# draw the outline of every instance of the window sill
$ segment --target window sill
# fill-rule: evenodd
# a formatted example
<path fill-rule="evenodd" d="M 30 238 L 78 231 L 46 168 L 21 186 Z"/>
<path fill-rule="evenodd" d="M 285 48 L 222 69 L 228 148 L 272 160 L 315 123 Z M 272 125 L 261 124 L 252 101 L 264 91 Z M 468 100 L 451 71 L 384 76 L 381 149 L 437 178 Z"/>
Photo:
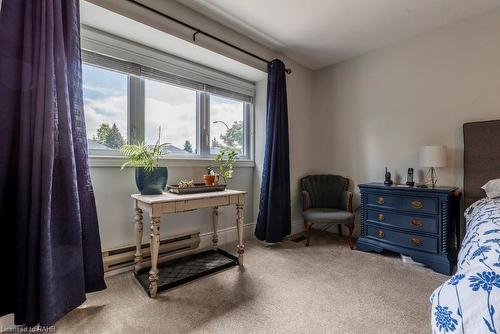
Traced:
<path fill-rule="evenodd" d="M 160 166 L 177 167 L 202 167 L 204 168 L 212 164 L 215 164 L 213 158 L 187 158 L 183 157 L 181 158 L 172 157 L 160 160 Z M 120 168 L 123 163 L 127 160 L 123 157 L 111 156 L 96 156 L 90 155 L 88 159 L 89 163 L 89 167 L 93 168 L 100 167 L 116 167 Z M 255 165 L 254 161 L 250 160 L 236 160 L 233 167 L 240 168 L 253 168 Z"/>

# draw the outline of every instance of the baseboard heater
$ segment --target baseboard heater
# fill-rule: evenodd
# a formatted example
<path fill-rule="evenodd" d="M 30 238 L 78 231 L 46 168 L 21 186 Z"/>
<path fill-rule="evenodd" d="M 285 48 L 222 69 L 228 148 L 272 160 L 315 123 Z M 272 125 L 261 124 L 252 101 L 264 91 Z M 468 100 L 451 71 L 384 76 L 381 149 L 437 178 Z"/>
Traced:
<path fill-rule="evenodd" d="M 186 252 L 194 250 L 198 248 L 200 243 L 200 232 L 189 232 L 191 233 L 182 234 L 169 237 L 166 239 L 160 240 L 159 257 L 158 261 L 162 262 L 180 257 L 186 255 Z M 123 271 L 134 268 L 134 262 L 135 246 L 128 246 L 126 247 L 106 251 L 102 253 L 105 274 L 106 273 L 117 270 Z M 150 261 L 150 250 L 149 243 L 142 243 L 143 262 L 146 266 Z"/>

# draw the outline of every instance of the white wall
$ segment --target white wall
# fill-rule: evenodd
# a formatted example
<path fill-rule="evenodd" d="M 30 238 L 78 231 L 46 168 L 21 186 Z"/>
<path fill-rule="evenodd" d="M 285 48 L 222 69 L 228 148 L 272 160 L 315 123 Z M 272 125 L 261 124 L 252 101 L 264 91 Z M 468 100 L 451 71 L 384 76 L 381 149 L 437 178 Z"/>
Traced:
<path fill-rule="evenodd" d="M 299 232 L 303 230 L 303 222 L 301 214 L 301 204 L 299 196 L 299 180 L 304 176 L 308 175 L 316 164 L 312 157 L 315 145 L 313 136 L 314 130 L 312 126 L 313 117 L 312 98 L 313 77 L 311 72 L 303 67 L 296 65 L 292 65 L 293 73 L 287 77 L 288 112 L 289 122 L 290 169 L 292 206 L 292 234 Z"/>
<path fill-rule="evenodd" d="M 448 146 L 448 167 L 437 170 L 440 185 L 463 185 L 463 148 L 462 125 L 465 122 L 500 118 L 500 10 L 495 10 L 422 35 L 315 72 L 313 94 L 313 131 L 315 146 L 313 161 L 317 172 L 333 172 L 349 176 L 356 184 L 363 182 L 383 181 L 385 166 L 405 183 L 407 168 L 412 167 L 420 170 L 418 177 L 422 178 L 422 169 L 418 167 L 418 148 L 423 145 L 442 144 Z"/>
<path fill-rule="evenodd" d="M 254 138 L 254 145 L 260 149 L 255 151 L 254 186 L 253 184 L 254 196 L 254 200 L 253 216 L 256 222 L 257 221 L 259 209 L 260 190 L 263 170 L 264 154 L 265 136 L 266 112 L 260 112 L 255 115 L 254 127 L 255 125 Z M 255 109 L 263 111 L 266 110 L 267 88 L 267 80 L 262 80 L 256 83 L 256 90 Z"/>

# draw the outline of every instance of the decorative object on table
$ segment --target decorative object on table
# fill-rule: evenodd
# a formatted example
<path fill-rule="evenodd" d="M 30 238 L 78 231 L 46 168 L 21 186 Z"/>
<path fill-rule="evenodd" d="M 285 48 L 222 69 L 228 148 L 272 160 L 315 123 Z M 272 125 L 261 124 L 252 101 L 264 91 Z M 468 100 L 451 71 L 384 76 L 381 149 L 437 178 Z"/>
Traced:
<path fill-rule="evenodd" d="M 204 181 L 206 186 L 215 186 L 219 185 L 222 176 L 225 185 L 227 184 L 227 180 L 233 178 L 233 172 L 234 160 L 238 153 L 235 149 L 223 148 L 217 153 L 214 159 L 215 165 L 207 166 L 207 174 L 203 175 Z"/>
<path fill-rule="evenodd" d="M 212 166 L 208 166 L 207 169 L 207 175 L 206 173 L 203 177 L 204 182 L 206 186 L 211 186 L 214 184 L 215 180 L 215 174 L 212 168 Z"/>
<path fill-rule="evenodd" d="M 380 183 L 359 184 L 361 195 L 361 235 L 357 242 L 357 249 L 363 251 L 372 251 L 379 252 L 386 250 L 400 253 L 409 256 L 415 261 L 426 264 L 436 271 L 447 275 L 451 274 L 452 268 L 456 253 L 452 241 L 452 237 L 460 221 L 460 194 L 455 187 L 423 188 L 415 188 L 392 186 L 387 186 Z"/>
<path fill-rule="evenodd" d="M 323 224 L 334 225 L 338 226 L 339 235 L 342 236 L 342 232 L 341 225 L 346 225 L 349 230 L 349 234 L 348 243 L 351 249 L 353 249 L 352 235 L 354 228 L 354 221 L 355 217 L 353 213 L 352 202 L 353 193 L 348 191 L 349 179 L 336 175 L 310 175 L 301 179 L 301 189 L 304 224 L 307 234 L 306 247 L 309 246 L 310 240 L 311 230 L 314 223 Z"/>
<path fill-rule="evenodd" d="M 192 180 L 180 180 L 177 185 L 179 189 L 180 188 L 182 189 L 187 188 L 194 187 L 194 181 Z"/>
<path fill-rule="evenodd" d="M 167 143 L 160 144 L 160 129 L 159 131 L 158 140 L 154 146 L 147 145 L 143 142 L 135 145 L 123 145 L 120 150 L 127 157 L 127 161 L 120 167 L 123 169 L 128 166 L 135 167 L 135 178 L 137 187 L 142 195 L 149 195 L 162 194 L 163 191 L 167 183 L 168 175 L 168 167 L 159 167 L 159 158 L 165 156 L 162 152 L 162 148 L 169 144 Z"/>
<path fill-rule="evenodd" d="M 446 167 L 446 146 L 434 146 L 424 146 L 420 148 L 419 153 L 419 158 L 420 166 L 425 167 L 430 167 L 425 177 L 425 185 L 429 184 L 434 188 L 437 183 L 437 176 L 435 168 L 442 167 Z"/>
<path fill-rule="evenodd" d="M 413 187 L 415 184 L 414 180 L 413 182 L 414 176 L 414 169 L 412 168 L 408 168 L 408 171 L 406 185 Z"/>
<path fill-rule="evenodd" d="M 192 186 L 184 187 L 177 185 L 168 185 L 167 187 L 169 192 L 180 195 L 183 194 L 188 194 L 208 192 L 221 191 L 225 190 L 226 186 L 227 185 L 210 185 L 208 186 L 204 183 L 193 183 L 193 185 Z"/>
<path fill-rule="evenodd" d="M 386 166 L 385 171 L 385 177 L 384 184 L 387 185 L 392 185 L 393 183 L 393 181 L 391 179 L 391 174 L 388 170 Z"/>
<path fill-rule="evenodd" d="M 235 158 L 238 154 L 237 150 L 230 148 L 222 148 L 217 154 L 214 159 L 216 164 L 214 172 L 217 177 L 217 182 L 220 182 L 220 178 L 221 176 L 226 185 L 228 179 L 232 179 L 233 175 L 233 169 Z"/>

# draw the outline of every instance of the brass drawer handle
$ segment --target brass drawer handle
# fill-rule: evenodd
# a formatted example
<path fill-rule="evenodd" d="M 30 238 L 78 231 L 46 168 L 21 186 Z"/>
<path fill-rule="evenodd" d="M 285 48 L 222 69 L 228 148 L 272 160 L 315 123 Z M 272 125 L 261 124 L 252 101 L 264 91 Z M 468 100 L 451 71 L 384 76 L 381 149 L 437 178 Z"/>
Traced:
<path fill-rule="evenodd" d="M 415 227 L 419 228 L 423 226 L 423 224 L 421 220 L 419 219 L 414 219 L 411 221 L 411 225 L 412 223 Z"/>
<path fill-rule="evenodd" d="M 412 201 L 411 204 L 412 207 L 416 209 L 420 209 L 424 207 L 423 206 L 422 202 L 418 201 Z"/>
<path fill-rule="evenodd" d="M 380 230 L 379 230 L 377 234 L 378 237 L 380 238 L 384 238 L 385 236 L 385 235 L 384 231 Z"/>
<path fill-rule="evenodd" d="M 384 221 L 385 219 L 384 213 L 383 215 L 382 213 L 378 215 L 378 220 L 380 221 Z"/>
<path fill-rule="evenodd" d="M 377 203 L 380 204 L 384 204 L 385 202 L 385 201 L 384 197 L 380 196 L 381 197 L 378 197 Z"/>
<path fill-rule="evenodd" d="M 412 244 L 416 246 L 420 246 L 418 247 L 422 246 L 423 243 L 422 240 L 421 240 L 417 238 L 412 238 L 411 241 Z"/>

